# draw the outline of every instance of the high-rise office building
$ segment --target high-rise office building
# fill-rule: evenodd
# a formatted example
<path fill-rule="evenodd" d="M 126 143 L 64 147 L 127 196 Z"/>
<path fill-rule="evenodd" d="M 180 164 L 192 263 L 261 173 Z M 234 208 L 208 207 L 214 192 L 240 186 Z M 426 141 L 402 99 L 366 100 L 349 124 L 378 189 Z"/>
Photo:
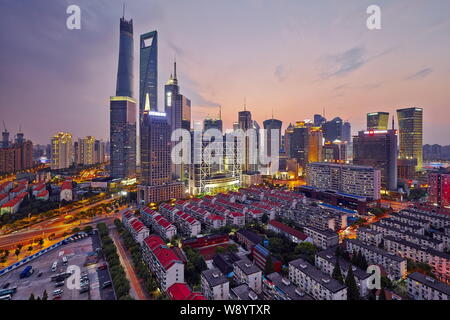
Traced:
<path fill-rule="evenodd" d="M 184 194 L 184 187 L 182 183 L 172 180 L 171 155 L 171 145 L 170 141 L 171 135 L 170 127 L 165 113 L 154 111 L 150 111 L 149 103 L 142 116 L 141 129 L 141 171 L 139 179 L 138 192 L 138 202 L 141 204 L 164 201 L 174 198 L 181 198 Z"/>
<path fill-rule="evenodd" d="M 388 128 L 389 114 L 388 112 L 375 112 L 371 113 L 367 113 L 367 129 L 368 131 L 375 130 L 387 130 Z"/>
<path fill-rule="evenodd" d="M 333 120 L 325 122 L 322 126 L 323 130 L 323 134 L 326 141 L 328 141 L 343 140 L 342 136 L 343 130 L 343 122 L 341 118 L 337 117 L 336 116 Z"/>
<path fill-rule="evenodd" d="M 440 172 L 433 172 L 428 175 L 429 183 L 428 193 L 429 195 L 429 201 L 434 204 L 443 207 L 450 208 L 450 173 Z"/>
<path fill-rule="evenodd" d="M 290 141 L 290 158 L 295 158 L 300 166 L 305 169 L 308 162 L 309 140 L 310 130 L 310 126 L 308 126 L 303 122 L 297 122 L 295 126 L 293 127 L 291 136 Z"/>
<path fill-rule="evenodd" d="M 353 164 L 371 166 L 380 170 L 381 174 L 381 183 L 382 187 L 388 190 L 395 191 L 397 190 L 397 130 L 389 130 L 361 131 L 353 138 Z"/>
<path fill-rule="evenodd" d="M 293 130 L 294 128 L 292 124 L 290 123 L 286 129 L 285 131 L 284 138 L 284 151 L 287 158 L 291 158 L 290 149 L 291 151 L 291 143 Z"/>
<path fill-rule="evenodd" d="M 140 85 L 139 108 L 140 119 L 143 114 L 147 97 L 148 96 L 149 103 L 151 111 L 158 111 L 157 102 L 158 104 L 157 93 L 158 71 L 157 65 L 158 61 L 158 50 L 157 31 L 154 31 L 147 33 L 140 36 Z"/>
<path fill-rule="evenodd" d="M 120 20 L 120 34 L 119 55 L 117 79 L 116 96 L 110 97 L 110 175 L 114 178 L 124 178 L 136 176 L 136 102 L 133 98 L 133 24 L 132 20 L 127 21 L 123 16 Z"/>
<path fill-rule="evenodd" d="M 95 163 L 94 157 L 95 139 L 93 136 L 86 136 L 86 137 L 78 139 L 78 142 L 74 143 L 75 163 L 81 165 L 91 165 Z"/>
<path fill-rule="evenodd" d="M 278 144 L 278 149 L 282 148 L 281 147 L 281 135 L 282 121 L 275 119 L 272 116 L 272 119 L 270 119 L 263 121 L 263 125 L 266 132 L 265 142 L 266 144 L 267 155 L 270 156 L 272 155 L 271 150 L 272 150 L 272 146 L 273 142 Z M 278 133 L 278 137 L 274 136 L 272 136 L 272 130 L 273 130 Z M 279 150 L 276 150 L 277 154 L 278 157 L 279 154 Z"/>
<path fill-rule="evenodd" d="M 251 148 L 250 137 L 246 135 L 243 147 L 244 149 L 243 157 L 244 159 L 242 167 L 242 172 L 247 172 L 256 171 L 255 164 L 251 164 L 250 149 Z M 244 111 L 240 111 L 238 114 L 238 119 L 239 129 L 243 130 L 244 132 L 250 129 L 253 129 L 253 123 L 250 111 L 247 111 L 244 106 Z"/>
<path fill-rule="evenodd" d="M 94 163 L 104 163 L 106 160 L 106 144 L 104 141 L 100 140 L 95 140 L 94 149 Z"/>
<path fill-rule="evenodd" d="M 322 157 L 324 162 L 341 163 L 346 163 L 347 159 L 347 155 L 348 143 L 344 141 L 335 140 L 334 142 L 328 141 L 325 142 L 323 146 L 323 155 Z"/>
<path fill-rule="evenodd" d="M 345 142 L 351 143 L 351 126 L 350 122 L 346 121 L 343 123 L 342 130 L 342 137 L 341 135 L 342 141 L 347 141 Z"/>
<path fill-rule="evenodd" d="M 319 114 L 315 114 L 314 117 L 314 127 L 320 127 L 326 122 L 326 118 Z"/>
<path fill-rule="evenodd" d="M 178 129 L 190 130 L 191 124 L 191 101 L 181 94 L 180 93 L 180 89 L 178 84 L 176 62 L 174 62 L 174 72 L 170 76 L 168 81 L 165 86 L 165 95 L 164 97 L 165 111 L 167 115 L 167 119 L 172 132 Z M 187 178 L 187 167 L 182 164 L 172 164 L 172 173 L 174 178 L 184 180 Z"/>
<path fill-rule="evenodd" d="M 68 168 L 72 165 L 73 161 L 72 155 L 73 153 L 72 134 L 64 132 L 58 132 L 51 140 L 52 149 L 51 156 L 51 169 L 63 169 Z"/>
<path fill-rule="evenodd" d="M 206 131 L 210 129 L 216 129 L 222 132 L 223 132 L 223 123 L 221 119 L 219 118 L 215 119 L 208 117 L 206 117 L 203 122 L 203 130 Z"/>
<path fill-rule="evenodd" d="M 4 140 L 0 148 L 0 173 L 11 173 L 32 168 L 33 164 L 33 145 L 31 141 L 24 138 L 24 134 L 20 132 L 16 134 L 15 142 L 11 143 L 9 140 L 9 132 L 5 129 L 3 136 Z"/>
<path fill-rule="evenodd" d="M 172 180 L 171 143 L 171 124 L 165 112 L 158 112 L 157 101 L 157 73 L 158 65 L 157 32 L 153 31 L 140 36 L 140 99 L 139 103 L 140 107 L 139 119 L 140 131 L 140 168 L 141 170 L 138 181 L 138 201 L 140 204 L 164 201 L 174 198 L 181 198 L 184 194 L 184 188 L 183 183 Z M 172 79 L 172 88 L 178 92 L 177 81 Z M 179 118 L 172 112 L 172 119 Z"/>
<path fill-rule="evenodd" d="M 422 170 L 423 156 L 423 108 L 411 108 L 397 109 L 397 115 L 399 127 L 399 157 L 403 159 L 417 159 L 416 171 Z"/>
<path fill-rule="evenodd" d="M 380 170 L 369 166 L 364 166 L 348 165 L 329 163 L 317 163 L 308 163 L 306 172 L 307 184 L 310 186 L 325 190 L 343 193 L 367 198 L 371 200 L 376 200 L 380 199 L 381 181 L 381 175 Z"/>
<path fill-rule="evenodd" d="M 323 160 L 323 133 L 321 128 L 319 127 L 311 127 L 310 130 L 309 134 L 308 151 L 308 162 L 322 162 Z"/>

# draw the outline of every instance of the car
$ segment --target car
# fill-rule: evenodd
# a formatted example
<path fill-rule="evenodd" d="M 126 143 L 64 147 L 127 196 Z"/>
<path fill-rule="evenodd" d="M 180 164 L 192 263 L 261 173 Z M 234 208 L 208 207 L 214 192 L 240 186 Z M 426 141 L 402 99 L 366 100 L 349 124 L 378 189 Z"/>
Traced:
<path fill-rule="evenodd" d="M 64 292 L 63 289 L 57 289 L 53 291 L 53 296 L 61 296 L 63 293 Z"/>
<path fill-rule="evenodd" d="M 105 281 L 102 285 L 102 287 L 101 285 L 102 289 L 109 287 L 112 285 L 112 282 L 108 280 L 109 281 Z"/>
<path fill-rule="evenodd" d="M 10 283 L 9 282 L 5 283 L 2 287 L 2 289 L 5 289 L 9 287 Z"/>
<path fill-rule="evenodd" d="M 89 286 L 85 286 L 87 287 L 82 287 L 79 291 L 80 294 L 84 293 L 89 291 Z"/>
<path fill-rule="evenodd" d="M 65 282 L 63 281 L 59 281 L 61 282 L 57 282 L 55 285 L 55 287 L 59 287 L 64 286 Z"/>

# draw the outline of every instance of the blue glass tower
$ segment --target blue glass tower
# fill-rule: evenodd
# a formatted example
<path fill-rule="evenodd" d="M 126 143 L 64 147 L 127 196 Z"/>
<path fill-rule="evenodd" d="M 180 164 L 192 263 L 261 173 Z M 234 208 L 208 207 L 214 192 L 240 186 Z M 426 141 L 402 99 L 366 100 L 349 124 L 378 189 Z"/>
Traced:
<path fill-rule="evenodd" d="M 116 90 L 116 96 L 120 96 L 133 97 L 133 20 L 126 21 L 123 16 L 120 20 L 120 34 L 119 57 Z"/>
<path fill-rule="evenodd" d="M 157 96 L 157 85 L 158 73 L 157 68 L 158 58 L 157 35 L 157 31 L 153 31 L 148 33 L 141 35 L 140 40 L 140 82 L 139 113 L 141 119 L 143 113 L 147 94 L 148 94 L 150 107 L 150 111 L 158 111 L 157 104 L 158 101 Z"/>

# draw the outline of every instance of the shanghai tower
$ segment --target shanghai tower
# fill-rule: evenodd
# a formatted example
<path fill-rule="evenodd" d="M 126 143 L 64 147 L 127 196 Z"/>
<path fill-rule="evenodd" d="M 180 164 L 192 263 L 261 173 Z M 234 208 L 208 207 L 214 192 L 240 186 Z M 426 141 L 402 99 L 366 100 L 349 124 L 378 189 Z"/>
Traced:
<path fill-rule="evenodd" d="M 123 16 L 120 20 L 120 35 L 119 56 L 118 71 L 117 75 L 116 96 L 122 96 L 133 97 L 133 21 L 131 20 L 127 21 Z"/>
<path fill-rule="evenodd" d="M 119 55 L 116 90 L 116 95 L 110 98 L 110 176 L 114 178 L 118 178 L 122 179 L 135 177 L 136 171 L 136 102 L 133 98 L 133 21 L 120 18 L 120 36 Z"/>

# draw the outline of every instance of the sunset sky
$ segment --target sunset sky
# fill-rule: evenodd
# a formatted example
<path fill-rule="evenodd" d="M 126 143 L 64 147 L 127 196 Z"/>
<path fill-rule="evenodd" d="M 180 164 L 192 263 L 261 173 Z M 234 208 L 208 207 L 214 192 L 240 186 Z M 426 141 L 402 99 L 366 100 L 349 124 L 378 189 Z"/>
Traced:
<path fill-rule="evenodd" d="M 163 87 L 170 74 L 175 55 L 181 92 L 192 100 L 194 121 L 217 115 L 221 104 L 225 127 L 231 127 L 246 100 L 247 108 L 259 123 L 270 117 L 273 108 L 275 117 L 283 121 L 284 127 L 290 122 L 308 119 L 325 108 L 325 116 L 329 119 L 339 116 L 351 122 L 353 134 L 365 128 L 366 112 L 383 111 L 394 112 L 398 107 L 424 107 L 424 143 L 450 144 L 450 0 L 415 1 L 411 0 L 196 0 L 2 0 L 0 6 L 2 14 L 0 21 L 0 114 L 10 132 L 16 134 L 20 124 L 26 137 L 35 143 L 46 144 L 55 132 L 69 131 L 76 137 L 91 135 L 106 140 L 109 136 L 109 96 L 114 95 L 117 70 L 119 35 L 119 19 L 122 15 L 122 3 L 126 3 L 125 18 L 133 18 L 135 46 L 135 97 L 138 93 L 139 35 L 156 29 L 159 34 L 159 102 L 162 111 Z M 369 31 L 366 26 L 367 7 L 372 4 L 380 5 L 382 15 L 382 30 Z M 71 3 L 81 6 L 81 30 L 67 30 L 66 25 L 66 9 Z"/>

